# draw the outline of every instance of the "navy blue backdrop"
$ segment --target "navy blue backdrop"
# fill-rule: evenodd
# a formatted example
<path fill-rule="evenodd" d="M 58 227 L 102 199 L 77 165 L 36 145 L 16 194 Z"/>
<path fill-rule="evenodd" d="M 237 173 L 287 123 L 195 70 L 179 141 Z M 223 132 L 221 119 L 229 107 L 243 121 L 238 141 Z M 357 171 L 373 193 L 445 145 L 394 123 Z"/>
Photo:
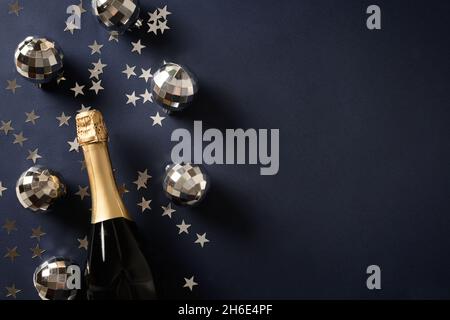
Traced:
<path fill-rule="evenodd" d="M 68 150 L 75 136 L 74 116 L 82 104 L 102 110 L 111 134 L 111 155 L 119 184 L 124 183 L 129 192 L 123 198 L 137 222 L 162 298 L 450 298 L 450 214 L 450 135 L 449 1 L 375 1 L 382 9 L 382 30 L 368 31 L 365 10 L 373 1 L 300 0 L 296 1 L 192 1 L 188 0 L 142 1 L 143 14 L 168 4 L 168 29 L 161 35 L 147 34 L 145 29 L 127 33 L 114 42 L 88 11 L 82 14 L 80 30 L 65 33 L 66 7 L 78 0 L 20 1 L 20 14 L 8 13 L 11 0 L 0 1 L 0 68 L 0 120 L 10 121 L 15 130 L 7 135 L 0 131 L 0 180 L 6 189 L 0 199 L 0 222 L 15 220 L 17 231 L 0 230 L 0 298 L 6 298 L 6 286 L 21 289 L 16 299 L 39 299 L 32 283 L 32 272 L 46 258 L 56 255 L 69 256 L 84 265 L 87 252 L 78 243 L 88 232 L 90 196 L 82 200 L 74 193 L 88 184 L 86 171 L 81 170 L 82 153 Z M 173 145 L 169 136 L 176 127 L 192 130 L 193 120 L 202 120 L 204 128 L 280 128 L 280 172 L 274 176 L 260 176 L 257 165 L 215 165 L 207 167 L 213 185 L 203 205 L 195 208 L 176 207 L 171 219 L 161 214 L 168 203 L 161 190 L 161 179 Z M 142 68 L 155 70 L 165 59 L 188 65 L 198 76 L 201 88 L 197 103 L 180 115 L 167 116 L 153 103 L 126 104 L 126 94 L 141 94 L 150 85 L 139 77 L 125 78 L 125 65 L 135 66 L 138 77 Z M 65 82 L 40 90 L 14 72 L 13 50 L 26 35 L 45 35 L 57 41 L 65 52 Z M 37 147 L 42 158 L 36 162 L 61 172 L 69 189 L 68 196 L 47 213 L 33 213 L 22 208 L 16 199 L 14 186 L 19 174 L 33 164 L 26 156 Z M 101 76 L 103 89 L 97 96 L 90 90 L 89 69 L 100 58 L 107 66 Z M 366 288 L 366 268 L 373 263 L 382 269 L 382 290 L 371 291 Z M 46 253 L 34 259 L 30 250 L 37 244 L 30 231 L 40 225 L 46 234 L 39 243 Z M 136 190 L 137 171 L 147 169 L 151 177 L 148 189 Z M 144 197 L 152 200 L 152 210 L 141 213 L 137 203 Z M 131 52 L 131 43 L 140 39 L 145 46 L 141 55 Z M 76 82 L 85 85 L 85 95 L 75 97 L 71 89 Z M 104 45 L 100 54 L 92 55 L 88 45 L 95 41 Z M 177 226 L 183 220 L 191 225 L 188 234 L 179 235 Z M 166 117 L 161 128 L 149 119 L 157 112 Z M 34 110 L 40 117 L 35 124 L 26 121 L 25 113 Z M 15 134 L 22 132 L 27 139 L 22 147 L 13 143 Z M 58 127 L 61 112 L 71 116 L 68 126 Z M 20 86 L 15 93 L 4 88 L 15 78 Z M 194 241 L 204 232 L 210 241 L 202 247 Z M 198 285 L 191 291 L 182 285 L 193 276 Z M 20 255 L 13 260 L 3 255 L 16 246 Z"/>

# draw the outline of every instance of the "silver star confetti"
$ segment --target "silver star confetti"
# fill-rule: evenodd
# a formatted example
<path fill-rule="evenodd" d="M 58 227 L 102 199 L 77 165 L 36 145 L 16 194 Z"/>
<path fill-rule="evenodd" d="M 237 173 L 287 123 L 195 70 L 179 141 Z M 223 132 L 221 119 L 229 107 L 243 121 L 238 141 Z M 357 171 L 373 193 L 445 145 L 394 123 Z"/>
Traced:
<path fill-rule="evenodd" d="M 95 70 L 99 70 L 101 74 L 103 71 L 103 70 L 107 65 L 108 64 L 103 64 L 100 58 L 97 62 L 92 63 L 92 66 L 93 64 Z"/>
<path fill-rule="evenodd" d="M 136 76 L 136 73 L 134 72 L 135 66 L 130 67 L 130 65 L 129 67 L 127 63 L 126 65 L 126 69 L 121 72 L 127 75 L 127 79 L 130 79 L 131 76 Z"/>
<path fill-rule="evenodd" d="M 71 116 L 66 116 L 64 112 L 62 112 L 61 116 L 55 118 L 59 121 L 59 125 L 58 126 L 60 127 L 64 125 L 69 126 L 69 123 L 68 122 L 71 118 Z"/>
<path fill-rule="evenodd" d="M 203 248 L 205 243 L 207 243 L 211 241 L 206 238 L 206 233 L 202 234 L 203 235 L 196 234 L 197 238 L 198 239 L 194 242 L 197 243 Z"/>
<path fill-rule="evenodd" d="M 25 123 L 26 121 L 26 123 L 31 122 L 34 126 L 36 122 L 36 120 L 40 118 L 40 116 L 36 115 L 34 110 L 33 109 L 30 113 L 26 112 L 25 111 L 26 117 Z"/>
<path fill-rule="evenodd" d="M 14 129 L 11 125 L 12 121 L 11 120 L 7 122 L 1 121 L 2 123 L 2 127 L 1 125 L 0 130 L 2 130 L 3 131 L 5 135 L 7 135 L 9 131 L 13 131 Z"/>
<path fill-rule="evenodd" d="M 145 92 L 142 94 L 140 94 L 140 95 L 143 99 L 142 103 L 151 102 L 153 102 L 153 97 L 151 93 L 146 89 L 145 88 Z"/>
<path fill-rule="evenodd" d="M 32 160 L 34 164 L 35 162 L 36 164 L 37 159 L 41 158 L 43 157 L 38 154 L 38 149 L 37 147 L 34 151 L 28 150 L 29 154 L 27 158 L 25 159 L 30 160 Z"/>
<path fill-rule="evenodd" d="M 90 107 L 85 107 L 84 104 L 82 104 L 80 109 L 76 111 L 78 112 L 76 113 L 86 112 L 84 111 L 88 111 L 92 108 Z"/>
<path fill-rule="evenodd" d="M 81 200 L 82 200 L 86 197 L 91 195 L 89 193 L 88 190 L 89 187 L 88 186 L 84 187 L 82 187 L 78 185 L 78 191 L 74 194 L 80 196 Z"/>
<path fill-rule="evenodd" d="M 149 17 L 148 22 L 156 22 L 158 20 L 159 16 L 158 9 L 157 9 L 152 13 L 153 12 L 148 12 Z"/>
<path fill-rule="evenodd" d="M 70 146 L 69 152 L 74 151 L 79 152 L 79 144 L 77 138 L 76 138 L 72 141 L 67 141 L 67 142 Z"/>
<path fill-rule="evenodd" d="M 70 90 L 74 91 L 74 97 L 77 97 L 78 94 L 83 95 L 84 95 L 83 88 L 86 86 L 82 85 L 80 86 L 76 81 L 75 85 L 76 86 L 70 89 Z"/>
<path fill-rule="evenodd" d="M 135 95 L 135 91 L 133 91 L 131 95 L 126 94 L 127 99 L 128 99 L 126 103 L 126 104 L 130 104 L 130 103 L 134 105 L 132 106 L 136 106 L 136 101 L 140 99 L 140 98 Z"/>
<path fill-rule="evenodd" d="M 99 82 L 95 82 L 93 79 L 92 81 L 92 85 L 89 90 L 91 90 L 95 91 L 96 95 L 97 95 L 99 91 L 103 90 L 105 89 L 101 86 L 101 82 L 102 80 L 97 81 Z"/>
<path fill-rule="evenodd" d="M 98 80 L 99 79 L 99 75 L 103 72 L 100 70 L 98 70 L 94 68 L 92 69 L 88 69 L 88 70 L 90 73 L 89 79 L 90 79 L 94 78 Z"/>
<path fill-rule="evenodd" d="M 147 23 L 147 24 L 149 28 L 147 32 L 147 33 L 151 33 L 152 32 L 156 35 L 157 35 L 157 31 L 159 30 L 158 22 L 157 21 L 153 21 L 155 22 Z"/>
<path fill-rule="evenodd" d="M 161 117 L 159 114 L 159 112 L 156 112 L 158 113 L 154 116 L 149 117 L 153 120 L 153 122 L 152 126 L 155 126 L 157 124 L 160 126 L 162 126 L 162 120 L 166 119 L 164 118 L 166 117 Z"/>
<path fill-rule="evenodd" d="M 176 225 L 178 228 L 179 229 L 179 233 L 177 234 L 180 234 L 184 233 L 189 234 L 188 229 L 191 225 L 190 224 L 186 224 L 184 220 L 182 220 L 182 223 L 178 225 Z"/>
<path fill-rule="evenodd" d="M 146 209 L 151 210 L 150 204 L 152 200 L 147 200 L 143 197 L 142 196 L 141 202 L 137 204 L 137 205 L 141 207 L 141 212 L 143 213 Z"/>
<path fill-rule="evenodd" d="M 11 80 L 7 80 L 8 86 L 7 84 L 6 90 L 11 90 L 14 95 L 15 93 L 17 88 L 20 88 L 21 86 L 17 84 L 17 80 L 15 79 Z"/>
<path fill-rule="evenodd" d="M 148 79 L 152 77 L 152 74 L 149 72 L 151 72 L 151 68 L 150 68 L 146 70 L 142 68 L 141 69 L 141 76 L 140 74 L 139 78 L 142 78 L 146 81 L 144 82 L 148 82 Z"/>
<path fill-rule="evenodd" d="M 159 21 L 158 23 L 158 27 L 162 35 L 165 32 L 163 31 L 170 29 L 169 25 L 168 27 L 167 25 L 167 21 Z"/>
<path fill-rule="evenodd" d="M 189 288 L 190 291 L 192 291 L 194 286 L 198 285 L 199 284 L 194 281 L 194 276 L 192 276 L 192 277 L 188 279 L 189 278 L 184 278 L 185 282 L 185 285 L 184 283 L 183 288 Z"/>
<path fill-rule="evenodd" d="M 162 8 L 158 8 L 159 12 L 158 17 L 163 19 L 166 20 L 168 15 L 169 15 L 172 13 L 167 10 L 167 5 Z"/>
<path fill-rule="evenodd" d="M 167 217 L 172 218 L 172 213 L 173 213 L 177 210 L 172 209 L 171 204 L 170 202 L 167 206 L 161 206 L 162 210 L 163 208 L 163 212 L 162 216 L 169 216 Z"/>
<path fill-rule="evenodd" d="M 29 139 L 23 136 L 23 132 L 18 133 L 20 134 L 13 134 L 15 139 L 14 138 L 13 144 L 18 144 L 22 147 L 23 147 L 23 143 Z"/>
<path fill-rule="evenodd" d="M 91 50 L 91 55 L 92 55 L 96 53 L 101 54 L 101 49 L 103 46 L 102 44 L 98 44 L 96 40 L 94 40 L 94 43 L 88 46 Z"/>
<path fill-rule="evenodd" d="M 131 43 L 133 47 L 131 51 L 132 52 L 136 52 L 140 55 L 141 54 L 141 50 L 146 47 L 147 46 L 145 46 L 141 44 L 141 40 L 139 38 L 138 42 L 134 43 L 136 42 L 131 42 Z"/>

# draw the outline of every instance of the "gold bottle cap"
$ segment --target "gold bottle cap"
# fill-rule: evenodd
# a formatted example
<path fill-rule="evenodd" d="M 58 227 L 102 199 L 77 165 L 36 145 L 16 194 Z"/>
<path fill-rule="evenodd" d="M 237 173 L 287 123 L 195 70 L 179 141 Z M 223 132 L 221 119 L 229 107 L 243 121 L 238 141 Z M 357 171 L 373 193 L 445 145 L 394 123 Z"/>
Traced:
<path fill-rule="evenodd" d="M 82 146 L 88 144 L 107 141 L 108 137 L 107 129 L 104 122 L 103 117 L 100 111 L 96 110 L 89 110 L 77 114 L 76 119 L 77 135 L 78 143 Z"/>

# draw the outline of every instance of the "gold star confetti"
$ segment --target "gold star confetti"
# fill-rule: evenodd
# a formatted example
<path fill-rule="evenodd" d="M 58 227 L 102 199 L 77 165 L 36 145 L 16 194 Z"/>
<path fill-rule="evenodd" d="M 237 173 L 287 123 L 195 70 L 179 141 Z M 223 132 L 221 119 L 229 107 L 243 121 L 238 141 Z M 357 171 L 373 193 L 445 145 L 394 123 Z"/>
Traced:
<path fill-rule="evenodd" d="M 37 257 L 41 258 L 42 254 L 47 250 L 45 250 L 41 248 L 40 247 L 38 243 L 37 243 L 35 247 L 34 248 L 30 248 L 30 249 L 32 252 L 32 259 Z"/>
<path fill-rule="evenodd" d="M 78 186 L 79 191 L 74 194 L 80 196 L 81 200 L 82 200 L 86 197 L 91 195 L 89 193 L 88 190 L 89 187 L 88 186 L 84 187 Z"/>
<path fill-rule="evenodd" d="M 76 82 L 74 87 L 69 90 L 75 91 L 74 92 L 74 97 L 77 97 L 78 94 L 83 95 L 84 95 L 83 88 L 86 86 L 82 85 L 81 86 Z"/>
<path fill-rule="evenodd" d="M 79 243 L 79 244 L 78 248 L 82 248 L 86 250 L 88 250 L 89 241 L 87 240 L 87 236 L 85 236 L 85 237 L 81 239 L 77 239 Z"/>
<path fill-rule="evenodd" d="M 12 79 L 14 80 L 7 80 L 8 84 L 6 88 L 6 90 L 11 90 L 14 95 L 15 93 L 17 88 L 20 88 L 21 86 L 17 84 L 17 83 L 16 79 Z"/>
<path fill-rule="evenodd" d="M 102 44 L 98 44 L 96 40 L 95 39 L 93 44 L 88 46 L 91 50 L 91 55 L 95 54 L 96 53 L 101 54 L 101 49 L 103 46 Z"/>
<path fill-rule="evenodd" d="M 186 224 L 184 220 L 182 220 L 182 223 L 178 225 L 175 225 L 179 228 L 179 232 L 178 234 L 184 233 L 189 234 L 188 229 L 191 225 L 190 224 Z"/>
<path fill-rule="evenodd" d="M 3 131 L 5 135 L 7 135 L 9 131 L 13 131 L 14 129 L 11 125 L 12 120 L 11 122 L 11 120 L 7 122 L 1 121 L 2 123 L 2 127 L 1 125 L 0 130 L 2 130 Z"/>
<path fill-rule="evenodd" d="M 205 243 L 207 243 L 211 241 L 206 238 L 206 233 L 205 233 L 202 235 L 196 234 L 197 238 L 198 239 L 194 242 L 197 243 L 203 248 Z"/>
<path fill-rule="evenodd" d="M 37 147 L 34 151 L 28 150 L 29 154 L 27 158 L 25 159 L 28 160 L 32 160 L 34 164 L 36 163 L 37 159 L 41 158 L 43 157 L 38 154 L 38 149 Z"/>
<path fill-rule="evenodd" d="M 17 221 L 13 220 L 6 219 L 5 224 L 1 227 L 4 229 L 5 229 L 8 235 L 12 232 L 15 231 L 17 231 L 16 222 Z"/>
<path fill-rule="evenodd" d="M 13 134 L 15 138 L 13 142 L 13 144 L 18 144 L 22 147 L 23 147 L 23 143 L 29 139 L 23 136 L 23 132 L 18 133 L 20 134 Z"/>
<path fill-rule="evenodd" d="M 20 256 L 20 255 L 17 251 L 17 246 L 15 246 L 15 247 L 11 249 L 7 248 L 7 252 L 4 256 L 4 258 L 10 258 L 11 262 L 14 262 L 16 257 Z"/>
<path fill-rule="evenodd" d="M 14 1 L 16 2 L 9 4 L 9 9 L 8 13 L 10 14 L 13 13 L 17 15 L 15 16 L 19 16 L 19 12 L 24 8 L 20 6 L 18 1 Z"/>
<path fill-rule="evenodd" d="M 78 154 L 79 150 L 79 144 L 77 138 L 75 137 L 73 141 L 67 141 L 67 142 L 70 146 L 69 152 L 76 151 Z"/>
<path fill-rule="evenodd" d="M 36 124 L 36 120 L 40 118 L 40 116 L 36 115 L 34 110 L 33 109 L 30 113 L 26 112 L 25 111 L 26 117 L 25 123 L 26 121 L 26 123 L 30 122 L 34 125 Z"/>
<path fill-rule="evenodd" d="M 170 202 L 167 206 L 161 206 L 162 210 L 163 208 L 163 212 L 162 216 L 169 216 L 167 217 L 172 218 L 172 213 L 173 213 L 177 210 L 172 209 L 171 204 Z"/>
<path fill-rule="evenodd" d="M 19 289 L 16 288 L 14 283 L 9 287 L 5 287 L 7 291 L 6 297 L 13 297 L 15 300 L 17 294 L 23 290 Z"/>
<path fill-rule="evenodd" d="M 141 202 L 137 204 L 137 205 L 141 207 L 141 211 L 142 213 L 147 209 L 151 210 L 150 204 L 152 200 L 146 200 L 143 196 Z"/>
<path fill-rule="evenodd" d="M 192 291 L 194 286 L 198 285 L 199 284 L 194 281 L 194 276 L 192 276 L 192 277 L 188 279 L 189 278 L 184 278 L 185 282 L 185 285 L 184 283 L 183 288 L 189 288 L 191 292 Z"/>
<path fill-rule="evenodd" d="M 7 188 L 3 186 L 1 180 L 0 182 L 0 197 L 3 196 L 3 191 L 7 190 Z"/>
<path fill-rule="evenodd" d="M 47 234 L 41 229 L 41 226 L 36 227 L 38 228 L 32 228 L 32 233 L 30 237 L 31 238 L 36 238 L 38 242 L 41 238 L 42 237 Z"/>
<path fill-rule="evenodd" d="M 147 46 L 141 44 L 141 40 L 139 38 L 138 42 L 131 42 L 133 48 L 132 48 L 131 52 L 136 52 L 140 55 L 141 54 L 141 50 Z"/>
<path fill-rule="evenodd" d="M 118 191 L 121 196 L 124 194 L 129 192 L 129 191 L 126 187 L 125 183 L 121 184 L 123 185 L 118 186 Z"/>
<path fill-rule="evenodd" d="M 66 116 L 64 112 L 62 112 L 61 116 L 55 118 L 59 121 L 59 125 L 58 126 L 60 127 L 64 125 L 69 126 L 69 123 L 68 122 L 71 118 L 71 116 Z"/>
<path fill-rule="evenodd" d="M 157 123 L 159 126 L 162 126 L 162 122 L 165 118 L 166 117 L 162 117 L 158 114 L 160 113 L 158 111 L 157 114 L 154 116 L 150 116 L 150 117 L 153 121 L 152 127 L 153 125 L 154 127 Z"/>

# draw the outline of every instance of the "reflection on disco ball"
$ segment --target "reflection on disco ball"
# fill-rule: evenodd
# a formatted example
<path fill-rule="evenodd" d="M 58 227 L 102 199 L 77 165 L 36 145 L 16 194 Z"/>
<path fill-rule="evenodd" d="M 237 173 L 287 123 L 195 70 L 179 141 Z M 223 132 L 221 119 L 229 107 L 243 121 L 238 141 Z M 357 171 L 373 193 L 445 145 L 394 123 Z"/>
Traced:
<path fill-rule="evenodd" d="M 14 57 L 15 57 L 15 64 L 17 72 L 24 77 L 32 82 L 40 84 L 48 82 L 55 78 L 62 73 L 63 65 L 63 52 L 55 42 L 46 38 L 41 38 L 32 36 L 28 36 L 17 46 Z"/>
<path fill-rule="evenodd" d="M 201 201 L 204 197 L 209 187 L 210 182 L 206 173 L 198 165 L 184 164 L 174 164 L 167 166 L 165 175 L 163 181 L 163 189 L 168 197 L 177 204 L 186 205 L 193 205 Z"/>
<path fill-rule="evenodd" d="M 179 111 L 184 109 L 193 101 L 194 97 L 198 90 L 198 83 L 194 75 L 188 71 L 186 67 L 173 63 L 166 63 L 153 74 L 151 84 L 152 94 L 155 101 L 165 109 L 169 111 Z"/>
<path fill-rule="evenodd" d="M 123 33 L 138 21 L 140 9 L 138 0 L 92 0 L 92 9 L 94 16 L 96 16 L 99 22 L 109 31 L 115 31 L 119 33 Z"/>
<path fill-rule="evenodd" d="M 34 211 L 43 210 L 47 210 L 54 201 L 64 195 L 66 192 L 65 186 L 57 175 L 48 169 L 38 166 L 34 166 L 23 172 L 16 184 L 16 194 L 19 201 L 23 207 Z"/>
<path fill-rule="evenodd" d="M 79 266 L 70 259 L 62 257 L 54 257 L 45 261 L 37 267 L 33 275 L 33 283 L 39 295 L 42 300 L 72 300 L 77 296 L 78 289 L 68 287 L 68 282 L 75 286 L 76 284 L 70 277 L 74 278 L 74 268 L 78 268 L 78 273 L 79 271 Z M 78 283 L 79 285 L 81 283 L 81 279 L 77 279 Z M 79 272 L 78 276 L 80 276 Z"/>

